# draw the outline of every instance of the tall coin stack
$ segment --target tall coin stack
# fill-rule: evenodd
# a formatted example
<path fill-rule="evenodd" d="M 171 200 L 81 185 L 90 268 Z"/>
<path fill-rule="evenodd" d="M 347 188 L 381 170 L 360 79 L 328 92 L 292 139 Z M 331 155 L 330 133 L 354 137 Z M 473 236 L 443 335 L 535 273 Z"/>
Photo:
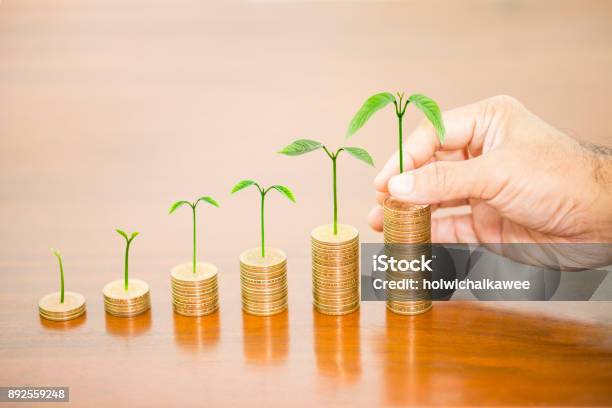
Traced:
<path fill-rule="evenodd" d="M 196 269 L 194 273 L 193 268 L 193 263 L 184 263 L 173 268 L 171 272 L 171 284 L 173 307 L 174 311 L 179 314 L 185 316 L 201 316 L 210 314 L 216 311 L 219 307 L 218 284 L 217 278 L 218 274 L 217 267 L 209 263 L 196 263 Z"/>
<path fill-rule="evenodd" d="M 393 256 L 397 259 L 411 260 L 420 258 L 424 255 L 427 259 L 431 259 L 431 213 L 429 205 L 416 205 L 403 202 L 389 196 L 385 201 L 383 206 L 384 210 L 383 231 L 386 251 L 389 256 Z M 396 314 L 411 315 L 423 313 L 432 308 L 432 302 L 428 292 L 422 289 L 422 280 L 427 277 L 425 273 L 419 272 L 387 272 L 388 280 L 398 280 L 407 278 L 419 282 L 421 288 L 412 290 L 387 290 L 387 308 Z"/>
<path fill-rule="evenodd" d="M 287 261 L 285 253 L 278 249 L 266 247 L 265 257 L 262 257 L 261 248 L 252 248 L 240 254 L 240 268 L 242 308 L 246 312 L 254 315 L 265 316 L 273 315 L 284 311 L 288 306 Z"/>
<path fill-rule="evenodd" d="M 129 279 L 128 284 L 128 289 L 125 290 L 123 279 L 110 282 L 103 288 L 104 302 L 106 312 L 114 316 L 121 317 L 132 317 L 143 313 L 150 309 L 150 295 L 149 286 L 146 282 L 136 279 Z"/>
<path fill-rule="evenodd" d="M 42 318 L 53 321 L 65 321 L 74 319 L 84 314 L 86 310 L 85 298 L 80 294 L 73 292 L 64 292 L 64 301 L 61 303 L 60 293 L 56 292 L 45 296 L 38 301 L 39 313 Z"/>
<path fill-rule="evenodd" d="M 359 238 L 357 229 L 349 225 L 338 224 L 337 234 L 334 234 L 332 223 L 317 227 L 311 232 L 312 248 L 312 270 L 313 292 L 313 303 L 316 310 L 322 313 L 332 315 L 343 315 L 351 313 L 358 309 L 360 300 L 359 287 Z"/>

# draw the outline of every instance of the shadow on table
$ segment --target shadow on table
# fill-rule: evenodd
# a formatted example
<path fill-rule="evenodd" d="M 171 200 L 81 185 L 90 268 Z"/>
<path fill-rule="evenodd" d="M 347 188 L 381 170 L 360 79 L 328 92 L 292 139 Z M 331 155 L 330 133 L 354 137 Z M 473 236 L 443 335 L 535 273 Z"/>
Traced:
<path fill-rule="evenodd" d="M 148 332 L 150 330 L 152 322 L 152 313 L 150 309 L 144 313 L 133 317 L 117 317 L 105 312 L 105 326 L 108 334 L 119 337 L 128 337 L 141 335 Z"/>
<path fill-rule="evenodd" d="M 319 373 L 328 377 L 335 377 L 339 382 L 352 383 L 357 382 L 361 376 L 360 310 L 344 316 L 331 316 L 320 313 L 313 309 L 314 349 Z"/>
<path fill-rule="evenodd" d="M 286 360 L 289 350 L 289 330 L 288 309 L 278 314 L 271 316 L 255 316 L 242 311 L 243 325 L 243 340 L 245 360 L 250 363 L 259 364 L 280 363 Z"/>
<path fill-rule="evenodd" d="M 218 310 L 209 315 L 196 317 L 184 316 L 173 312 L 174 334 L 175 344 L 184 350 L 196 353 L 210 349 L 218 344 L 220 339 L 220 311 Z"/>

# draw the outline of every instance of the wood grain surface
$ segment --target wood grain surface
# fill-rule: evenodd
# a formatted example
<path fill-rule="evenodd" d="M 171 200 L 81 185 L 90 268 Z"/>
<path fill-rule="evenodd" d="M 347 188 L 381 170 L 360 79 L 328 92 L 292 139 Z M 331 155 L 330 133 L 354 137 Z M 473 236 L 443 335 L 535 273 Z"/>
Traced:
<path fill-rule="evenodd" d="M 109 406 L 114 404 L 144 406 L 385 406 L 414 404 L 430 406 L 505 405 L 603 406 L 612 404 L 612 331 L 609 327 L 568 322 L 536 314 L 529 315 L 490 309 L 478 302 L 437 302 L 430 313 L 409 318 L 387 312 L 382 302 L 363 303 L 360 312 L 342 317 L 323 316 L 311 308 L 308 262 L 289 261 L 290 305 L 289 311 L 266 319 L 241 312 L 237 273 L 224 273 L 220 282 L 221 311 L 203 318 L 187 318 L 172 313 L 170 301 L 169 273 L 160 271 L 150 278 L 153 310 L 134 319 L 115 318 L 104 313 L 100 288 L 84 287 L 89 302 L 87 316 L 62 325 L 38 319 L 33 290 L 25 288 L 17 294 L 2 287 L 0 383 L 4 385 L 41 385 L 70 386 L 70 399 L 75 406 Z M 223 264 L 222 271 L 237 271 L 237 259 Z"/>
<path fill-rule="evenodd" d="M 430 314 L 405 318 L 388 313 L 381 303 L 364 303 L 359 313 L 339 318 L 318 315 L 311 308 L 309 236 L 311 229 L 331 220 L 331 163 L 321 154 L 288 159 L 274 153 L 296 138 L 314 138 L 335 147 L 342 144 L 347 123 L 365 97 L 384 90 L 425 93 L 436 99 L 444 110 L 501 93 L 513 95 L 547 121 L 577 138 L 609 144 L 612 85 L 612 4 L 607 1 L 454 1 L 340 2 L 153 0 L 0 0 L 0 386 L 69 386 L 72 406 L 289 406 L 494 405 L 612 405 L 612 335 L 610 302 L 570 303 L 541 315 L 537 302 L 524 304 L 519 312 L 475 302 L 436 303 Z M 265 319 L 242 314 L 239 303 L 238 254 L 258 243 L 258 204 L 255 192 L 229 196 L 233 183 L 251 177 L 265 184 L 283 183 L 295 189 L 297 205 L 275 196 L 266 201 L 268 243 L 287 251 L 289 266 L 289 312 Z M 169 275 L 172 266 L 190 259 L 191 221 L 189 211 L 166 215 L 172 201 L 210 195 L 221 201 L 221 208 L 201 208 L 198 215 L 199 257 L 219 266 L 221 311 L 196 320 L 171 313 Z M 142 233 L 134 242 L 130 258 L 132 275 L 151 284 L 152 311 L 131 320 L 104 315 L 101 287 L 122 275 L 123 243 L 114 231 L 115 227 Z M 340 221 L 358 227 L 362 242 L 380 242 L 381 237 L 367 228 L 366 215 L 374 203 L 372 181 L 377 171 L 349 158 L 339 163 Z M 63 250 L 67 289 L 84 294 L 89 305 L 86 316 L 62 325 L 39 320 L 35 304 L 42 295 L 58 290 L 58 270 L 49 247 Z M 373 119 L 350 143 L 369 149 L 379 169 L 395 148 L 395 119 L 390 111 Z M 407 131 L 422 119 L 415 110 L 406 115 Z M 561 308 L 583 319 L 561 320 Z"/>

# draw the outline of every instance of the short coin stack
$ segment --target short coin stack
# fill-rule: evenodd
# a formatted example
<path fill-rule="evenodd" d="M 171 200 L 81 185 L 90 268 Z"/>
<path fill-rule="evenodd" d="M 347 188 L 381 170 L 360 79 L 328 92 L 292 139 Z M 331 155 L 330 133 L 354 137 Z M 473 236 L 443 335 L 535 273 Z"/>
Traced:
<path fill-rule="evenodd" d="M 240 268 L 242 307 L 245 312 L 255 315 L 266 316 L 277 314 L 288 308 L 287 262 L 285 253 L 278 249 L 265 247 L 265 257 L 262 257 L 261 248 L 252 248 L 240 254 Z"/>
<path fill-rule="evenodd" d="M 334 234 L 333 225 L 329 224 L 317 227 L 311 232 L 312 248 L 313 303 L 316 310 L 322 313 L 332 315 L 343 315 L 351 313 L 358 309 L 360 300 L 359 287 L 359 238 L 357 229 L 349 225 L 338 224 L 337 234 Z"/>
<path fill-rule="evenodd" d="M 73 292 L 64 292 L 64 302 L 61 303 L 60 292 L 55 293 L 49 294 L 40 299 L 38 304 L 40 316 L 45 319 L 53 321 L 65 321 L 74 319 L 84 314 L 86 310 L 85 298 L 80 294 Z"/>
<path fill-rule="evenodd" d="M 179 265 L 172 269 L 171 274 L 171 282 L 173 306 L 174 311 L 179 314 L 185 316 L 201 316 L 210 314 L 216 311 L 219 307 L 218 284 L 217 277 L 218 275 L 216 266 L 209 263 L 196 263 L 196 269 L 194 274 L 192 263 L 185 263 Z"/>
<path fill-rule="evenodd" d="M 429 205 L 414 205 L 389 197 L 384 203 L 384 215 L 383 226 L 386 251 L 397 259 L 417 259 L 422 255 L 431 258 L 431 213 Z M 387 291 L 387 308 L 397 314 L 410 315 L 423 313 L 431 309 L 432 303 L 428 292 L 421 289 L 410 291 Z M 405 278 L 409 278 L 419 282 L 422 288 L 422 281 L 426 276 L 422 273 L 416 273 L 389 272 L 387 276 L 388 280 L 397 280 Z"/>
<path fill-rule="evenodd" d="M 129 279 L 128 284 L 128 289 L 125 291 L 124 280 L 119 280 L 113 281 L 104 286 L 103 291 L 105 307 L 106 312 L 117 317 L 132 317 L 143 313 L 150 309 L 150 296 L 149 285 L 143 281 L 135 279 Z"/>

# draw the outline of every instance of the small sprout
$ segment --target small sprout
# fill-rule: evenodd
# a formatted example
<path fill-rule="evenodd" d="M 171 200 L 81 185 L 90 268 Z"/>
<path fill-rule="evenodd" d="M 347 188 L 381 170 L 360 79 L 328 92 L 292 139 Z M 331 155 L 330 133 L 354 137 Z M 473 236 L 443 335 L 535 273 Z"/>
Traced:
<path fill-rule="evenodd" d="M 53 253 L 58 260 L 59 264 L 60 274 L 60 303 L 64 303 L 64 277 L 63 264 L 61 254 L 59 250 L 51 248 L 52 253 Z"/>
<path fill-rule="evenodd" d="M 124 264 L 124 287 L 125 291 L 128 291 L 128 268 L 129 250 L 131 243 L 136 236 L 139 235 L 139 232 L 134 232 L 128 237 L 127 233 L 119 229 L 116 229 L 116 232 L 122 236 L 126 240 L 126 244 Z"/>
<path fill-rule="evenodd" d="M 203 201 L 208 203 L 214 206 L 219 207 L 219 203 L 211 197 L 207 196 L 202 196 L 193 202 L 183 201 L 177 201 L 171 206 L 169 210 L 169 214 L 172 214 L 175 210 L 184 205 L 190 206 L 192 210 L 193 226 L 193 273 L 196 274 L 196 222 L 196 208 L 199 202 Z"/>
<path fill-rule="evenodd" d="M 280 185 L 274 185 L 267 188 L 263 188 L 256 182 L 252 180 L 243 180 L 239 182 L 232 188 L 231 193 L 232 194 L 253 185 L 256 186 L 260 193 L 261 203 L 260 210 L 261 238 L 261 254 L 262 258 L 265 258 L 265 239 L 264 216 L 264 209 L 265 197 L 268 192 L 273 189 L 278 191 L 292 202 L 296 202 L 295 196 L 292 191 L 288 188 L 284 186 Z"/>
<path fill-rule="evenodd" d="M 409 103 L 412 102 L 422 111 L 435 128 L 440 143 L 443 144 L 445 137 L 445 130 L 440 109 L 436 102 L 425 95 L 415 94 L 409 96 L 405 103 L 403 102 L 404 94 L 399 93 L 395 96 L 387 92 L 374 95 L 367 99 L 352 119 L 347 130 L 347 138 L 351 136 L 359 130 L 369 119 L 375 113 L 390 103 L 395 104 L 395 112 L 398 119 L 399 139 L 399 165 L 400 173 L 404 171 L 403 162 L 403 137 L 402 133 L 403 123 L 403 117 Z"/>
<path fill-rule="evenodd" d="M 355 147 L 341 147 L 335 152 L 331 152 L 321 143 L 313 140 L 303 139 L 295 141 L 278 152 L 290 156 L 296 156 L 308 153 L 319 149 L 323 149 L 327 155 L 332 161 L 333 189 L 333 208 L 334 212 L 333 217 L 333 232 L 336 236 L 338 232 L 338 215 L 337 192 L 337 171 L 336 160 L 341 151 L 345 151 L 352 156 L 374 167 L 373 159 L 367 151 L 361 148 Z"/>

